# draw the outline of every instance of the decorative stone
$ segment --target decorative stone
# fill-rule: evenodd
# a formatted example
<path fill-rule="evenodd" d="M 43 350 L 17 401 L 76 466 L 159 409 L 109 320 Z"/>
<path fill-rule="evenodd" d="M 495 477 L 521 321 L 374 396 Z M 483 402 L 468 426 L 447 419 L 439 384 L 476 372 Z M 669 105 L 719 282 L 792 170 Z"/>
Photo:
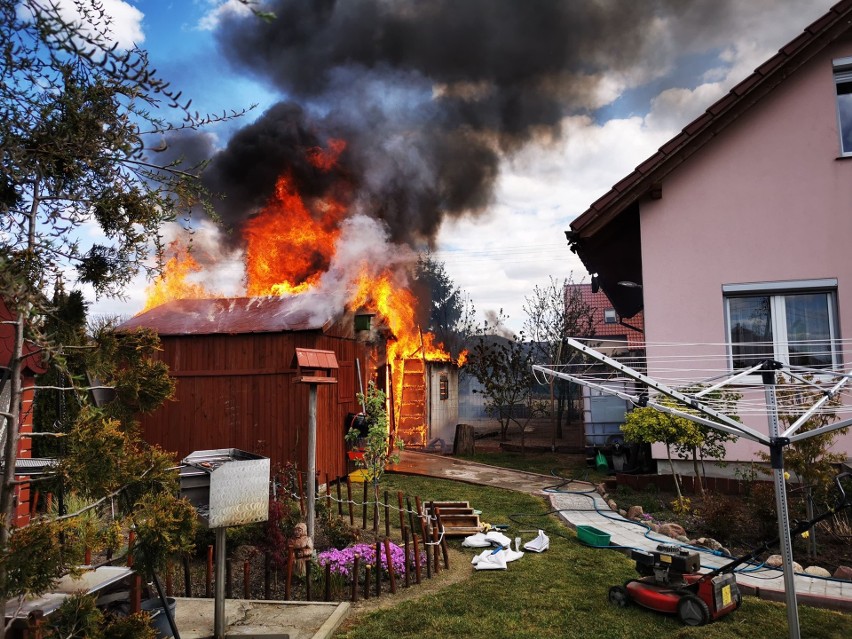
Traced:
<path fill-rule="evenodd" d="M 773 568 L 783 569 L 783 561 L 781 555 L 776 554 L 769 556 L 765 562 L 764 562 L 766 566 Z M 800 563 L 793 561 L 793 568 L 794 572 L 800 573 L 804 570 Z"/>
<path fill-rule="evenodd" d="M 610 499 L 607 503 L 608 507 L 613 511 L 617 511 L 618 507 L 615 501 Z"/>
<path fill-rule="evenodd" d="M 681 536 L 685 536 L 686 532 L 684 528 L 678 524 L 674 523 L 665 523 L 661 524 L 658 530 L 659 533 L 673 538 L 677 538 Z"/>
<path fill-rule="evenodd" d="M 818 577 L 829 578 L 831 577 L 831 573 L 827 570 L 819 566 L 810 566 L 804 569 L 804 571 L 807 574 Z"/>
<path fill-rule="evenodd" d="M 683 535 L 680 535 L 674 538 L 681 543 L 692 545 L 691 541 L 687 536 Z"/>
<path fill-rule="evenodd" d="M 629 508 L 627 512 L 627 518 L 633 520 L 638 520 L 644 513 L 643 507 L 638 505 L 634 505 Z"/>
<path fill-rule="evenodd" d="M 619 509 L 618 511 L 619 515 L 625 518 L 627 518 L 627 511 L 626 511 L 623 509 Z"/>
<path fill-rule="evenodd" d="M 713 551 L 718 551 L 723 547 L 719 542 L 712 538 L 705 537 L 701 537 L 695 540 L 695 545 L 706 548 Z"/>
<path fill-rule="evenodd" d="M 658 524 L 654 523 L 648 523 L 646 524 L 649 528 L 649 530 L 655 533 L 658 533 L 659 531 L 660 526 Z"/>
<path fill-rule="evenodd" d="M 833 578 L 843 580 L 852 581 L 852 567 L 842 565 L 837 568 L 833 574 Z"/>

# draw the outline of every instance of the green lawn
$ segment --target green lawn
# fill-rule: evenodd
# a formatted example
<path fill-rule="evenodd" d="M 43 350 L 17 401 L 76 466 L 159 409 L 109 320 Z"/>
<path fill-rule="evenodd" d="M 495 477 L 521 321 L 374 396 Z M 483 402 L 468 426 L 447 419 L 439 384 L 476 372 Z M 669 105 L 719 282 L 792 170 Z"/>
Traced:
<path fill-rule="evenodd" d="M 548 507 L 544 499 L 515 492 L 442 480 L 389 474 L 383 480 L 383 489 L 419 496 L 425 500 L 467 500 L 482 513 L 483 521 L 511 524 L 507 534 L 513 538 L 518 531 L 545 528 L 551 539 L 550 550 L 540 555 L 528 553 L 506 571 L 474 572 L 468 565 L 461 568 L 471 572 L 467 578 L 438 592 L 379 611 L 355 615 L 337 635 L 337 639 L 371 639 L 441 637 L 445 638 L 536 639 L 559 638 L 606 639 L 629 638 L 723 638 L 774 639 L 787 636 L 785 607 L 746 596 L 742 608 L 717 622 L 701 628 L 685 628 L 676 620 L 634 606 L 626 609 L 615 608 L 606 601 L 609 587 L 635 575 L 632 562 L 618 552 L 592 549 L 580 545 L 570 530 L 546 512 Z M 852 637 L 852 615 L 800 607 L 802 636 L 823 639 Z M 465 555 L 472 558 L 476 551 L 464 549 Z M 525 540 L 532 538 L 532 533 L 521 533 Z M 450 542 L 460 550 L 460 540 Z"/>

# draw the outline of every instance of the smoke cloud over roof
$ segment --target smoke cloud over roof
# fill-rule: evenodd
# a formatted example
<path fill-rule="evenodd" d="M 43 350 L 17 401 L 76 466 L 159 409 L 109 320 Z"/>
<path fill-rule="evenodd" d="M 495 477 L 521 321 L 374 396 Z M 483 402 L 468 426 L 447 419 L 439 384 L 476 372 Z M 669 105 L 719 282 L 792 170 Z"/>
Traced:
<path fill-rule="evenodd" d="M 267 23 L 254 16 L 226 15 L 216 33 L 220 48 L 235 67 L 263 79 L 287 97 L 239 132 L 213 160 L 204 177 L 209 188 L 226 196 L 219 208 L 223 219 L 233 227 L 263 204 L 274 187 L 276 177 L 286 170 L 307 199 L 331 193 L 353 211 L 385 221 L 392 242 L 420 245 L 432 243 L 444 218 L 480 214 L 490 205 L 501 161 L 531 141 L 558 139 L 562 118 L 571 113 L 590 112 L 605 102 L 606 78 L 619 73 L 627 84 L 665 62 L 664 51 L 701 37 L 707 26 L 724 24 L 731 0 L 619 2 L 611 1 L 520 2 L 516 0 L 275 0 L 264 5 L 278 17 Z M 344 139 L 347 146 L 332 172 L 319 170 L 306 160 L 306 150 L 327 145 L 330 139 Z"/>

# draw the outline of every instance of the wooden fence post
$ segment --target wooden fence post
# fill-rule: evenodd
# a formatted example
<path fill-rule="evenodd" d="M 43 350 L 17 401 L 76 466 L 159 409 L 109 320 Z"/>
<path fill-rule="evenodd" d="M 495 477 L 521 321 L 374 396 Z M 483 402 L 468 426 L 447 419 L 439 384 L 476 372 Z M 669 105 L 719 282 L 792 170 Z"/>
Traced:
<path fill-rule="evenodd" d="M 390 540 L 385 536 L 384 543 L 384 548 L 386 561 L 390 582 L 390 590 L 391 594 L 396 594 L 396 586 L 395 571 L 392 559 L 390 544 Z"/>
<path fill-rule="evenodd" d="M 420 554 L 419 550 L 418 537 L 416 533 L 412 535 L 413 541 L 414 560 L 415 570 L 415 583 L 419 585 L 421 582 L 421 577 Z"/>

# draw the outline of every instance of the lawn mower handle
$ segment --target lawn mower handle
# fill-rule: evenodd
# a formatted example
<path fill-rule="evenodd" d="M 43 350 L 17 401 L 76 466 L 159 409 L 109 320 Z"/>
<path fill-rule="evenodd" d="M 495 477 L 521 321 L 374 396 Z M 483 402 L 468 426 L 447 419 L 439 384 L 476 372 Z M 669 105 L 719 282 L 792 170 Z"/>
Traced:
<path fill-rule="evenodd" d="M 821 521 L 852 505 L 852 500 L 846 494 L 841 483 L 842 478 L 852 477 L 851 472 L 843 472 L 834 477 L 834 482 L 839 494 L 836 505 L 810 520 L 796 523 L 790 530 L 791 537 L 805 532 Z M 717 575 L 732 571 L 737 567 L 754 559 L 764 552 L 770 550 L 780 543 L 780 536 L 763 543 L 759 547 L 723 566 L 703 575 L 700 581 L 711 579 Z"/>

